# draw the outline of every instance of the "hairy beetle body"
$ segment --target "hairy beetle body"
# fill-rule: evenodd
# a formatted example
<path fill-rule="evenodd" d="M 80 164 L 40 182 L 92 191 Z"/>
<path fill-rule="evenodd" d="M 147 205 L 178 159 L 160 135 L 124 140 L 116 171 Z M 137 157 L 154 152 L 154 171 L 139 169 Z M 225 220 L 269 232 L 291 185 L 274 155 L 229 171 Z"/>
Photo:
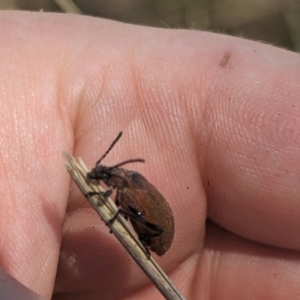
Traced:
<path fill-rule="evenodd" d="M 168 203 L 162 195 L 145 177 L 138 173 L 133 171 L 120 168 L 120 166 L 131 162 L 144 162 L 143 159 L 128 160 L 114 166 L 109 167 L 99 164 L 122 135 L 122 131 L 99 161 L 93 169 L 87 174 L 90 179 L 103 181 L 108 188 L 116 189 L 116 203 L 121 209 L 121 213 L 125 214 L 130 220 L 139 238 L 148 252 L 148 248 L 160 256 L 166 253 L 170 247 L 172 243 L 174 235 L 175 225 L 173 214 L 171 209 Z"/>

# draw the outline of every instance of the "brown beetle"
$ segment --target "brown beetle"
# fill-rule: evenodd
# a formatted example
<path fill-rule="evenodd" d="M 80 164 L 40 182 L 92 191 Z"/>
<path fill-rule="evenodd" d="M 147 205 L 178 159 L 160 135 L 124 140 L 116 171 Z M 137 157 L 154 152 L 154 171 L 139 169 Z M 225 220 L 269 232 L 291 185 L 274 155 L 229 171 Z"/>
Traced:
<path fill-rule="evenodd" d="M 104 182 L 108 188 L 116 189 L 116 203 L 120 208 L 117 213 L 110 222 L 114 221 L 119 213 L 129 218 L 140 240 L 145 247 L 149 255 L 149 249 L 160 256 L 166 253 L 170 247 L 172 243 L 174 235 L 174 220 L 172 211 L 168 203 L 159 191 L 144 177 L 139 173 L 121 168 L 119 167 L 132 162 L 146 162 L 142 159 L 135 159 L 127 160 L 110 167 L 106 166 L 100 165 L 101 162 L 122 136 L 121 131 L 109 148 L 97 162 L 94 168 L 87 174 L 89 179 L 99 180 Z M 111 189 L 104 194 L 108 197 L 112 191 Z"/>

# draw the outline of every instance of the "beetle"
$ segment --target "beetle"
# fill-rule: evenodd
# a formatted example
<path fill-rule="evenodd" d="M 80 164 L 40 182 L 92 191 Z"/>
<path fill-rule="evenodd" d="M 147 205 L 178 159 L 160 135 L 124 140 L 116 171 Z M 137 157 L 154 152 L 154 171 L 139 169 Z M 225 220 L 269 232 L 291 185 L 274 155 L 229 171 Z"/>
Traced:
<path fill-rule="evenodd" d="M 121 166 L 131 163 L 138 162 L 144 163 L 145 159 L 130 159 L 112 166 L 107 166 L 101 165 L 102 161 L 122 136 L 122 130 L 101 158 L 96 162 L 95 166 L 87 175 L 88 179 L 103 181 L 108 188 L 104 196 L 108 196 L 112 193 L 112 189 L 116 189 L 116 196 L 115 200 L 116 204 L 119 208 L 116 214 L 110 221 L 111 224 L 117 218 L 118 214 L 122 214 L 129 219 L 140 240 L 144 246 L 148 255 L 150 250 L 161 256 L 168 251 L 172 243 L 174 237 L 175 225 L 173 213 L 168 203 L 160 192 L 143 176 L 137 172 L 121 168 Z"/>

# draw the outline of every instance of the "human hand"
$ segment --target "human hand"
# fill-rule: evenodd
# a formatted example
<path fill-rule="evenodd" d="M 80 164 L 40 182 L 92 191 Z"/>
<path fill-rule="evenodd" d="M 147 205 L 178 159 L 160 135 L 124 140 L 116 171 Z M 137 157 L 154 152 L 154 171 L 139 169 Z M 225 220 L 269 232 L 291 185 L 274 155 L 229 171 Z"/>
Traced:
<path fill-rule="evenodd" d="M 54 291 L 53 299 L 158 299 L 159 294 L 79 193 L 65 169 L 61 151 L 68 151 L 83 158 L 91 168 L 119 131 L 124 130 L 124 136 L 103 162 L 108 165 L 130 158 L 143 157 L 147 163 L 127 166 L 141 173 L 160 190 L 172 207 L 176 224 L 174 241 L 169 252 L 157 260 L 187 299 L 296 299 L 300 294 L 299 282 L 300 218 L 299 191 L 300 169 L 299 128 L 300 62 L 298 54 L 255 42 L 216 34 L 181 30 L 165 30 L 128 25 L 94 18 L 51 14 L 1 12 L 1 131 L 1 233 L 1 266 L 26 286 L 49 299 Z"/>

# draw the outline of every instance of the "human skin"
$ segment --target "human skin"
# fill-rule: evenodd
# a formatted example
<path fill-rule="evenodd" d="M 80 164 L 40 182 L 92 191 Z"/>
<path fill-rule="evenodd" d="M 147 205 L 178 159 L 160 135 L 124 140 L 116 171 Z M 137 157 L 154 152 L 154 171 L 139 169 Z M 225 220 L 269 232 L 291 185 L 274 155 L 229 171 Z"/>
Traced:
<path fill-rule="evenodd" d="M 102 163 L 108 166 L 129 158 L 145 158 L 146 164 L 131 164 L 127 168 L 140 172 L 165 196 L 173 210 L 176 225 L 174 241 L 169 252 L 157 260 L 187 299 L 296 299 L 300 297 L 300 101 L 300 58 L 297 54 L 265 44 L 227 36 L 195 31 L 148 28 L 81 16 L 22 12 L 0 12 L 0 19 L 0 102 L 0 172 L 2 197 L 0 207 L 0 266 L 27 287 L 48 299 L 61 300 L 76 299 L 161 299 L 158 292 L 140 270 L 80 194 L 65 169 L 62 150 L 83 158 L 90 168 L 104 152 L 121 129 L 124 136 Z"/>

